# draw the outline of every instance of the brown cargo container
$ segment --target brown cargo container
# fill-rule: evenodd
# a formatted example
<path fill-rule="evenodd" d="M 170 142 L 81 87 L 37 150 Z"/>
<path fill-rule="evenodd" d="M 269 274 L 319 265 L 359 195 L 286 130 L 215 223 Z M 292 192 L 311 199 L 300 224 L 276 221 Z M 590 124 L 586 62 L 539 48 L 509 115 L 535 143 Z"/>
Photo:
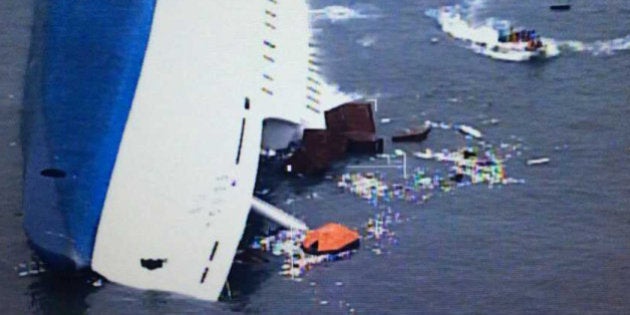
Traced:
<path fill-rule="evenodd" d="M 347 103 L 325 112 L 326 130 L 308 129 L 304 131 L 301 148 L 290 157 L 285 164 L 293 172 L 307 174 L 314 174 L 324 172 L 336 160 L 343 158 L 346 153 L 363 154 L 377 154 L 383 152 L 383 139 L 376 138 L 374 119 L 371 104 L 367 103 Z"/>

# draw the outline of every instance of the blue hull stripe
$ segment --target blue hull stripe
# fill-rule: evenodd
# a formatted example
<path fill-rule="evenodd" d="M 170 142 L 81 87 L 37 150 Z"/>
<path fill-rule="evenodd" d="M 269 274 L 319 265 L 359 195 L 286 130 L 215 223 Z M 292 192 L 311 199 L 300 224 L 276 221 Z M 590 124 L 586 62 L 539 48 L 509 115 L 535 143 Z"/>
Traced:
<path fill-rule="evenodd" d="M 38 70 L 28 70 L 39 74 L 26 84 L 41 86 L 33 92 L 42 94 L 28 96 L 24 118 L 25 168 L 25 228 L 28 235 L 38 248 L 70 258 L 80 267 L 88 266 L 92 253 L 96 231 L 127 118 L 130 110 L 148 41 L 156 0 L 136 1 L 81 1 L 49 0 L 43 12 L 44 24 L 40 36 L 34 36 L 34 41 L 40 41 L 41 51 L 33 51 L 31 59 L 41 66 Z M 65 172 L 65 177 L 47 177 L 40 174 L 41 170 L 52 168 Z"/>

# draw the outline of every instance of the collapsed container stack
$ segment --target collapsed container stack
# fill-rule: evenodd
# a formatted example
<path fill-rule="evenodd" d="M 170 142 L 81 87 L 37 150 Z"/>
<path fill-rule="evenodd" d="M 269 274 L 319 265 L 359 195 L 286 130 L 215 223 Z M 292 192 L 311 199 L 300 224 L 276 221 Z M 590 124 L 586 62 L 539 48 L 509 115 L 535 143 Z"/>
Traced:
<path fill-rule="evenodd" d="M 305 129 L 303 135 L 301 146 L 285 163 L 285 167 L 289 172 L 305 174 L 314 174 L 321 173 L 328 169 L 333 162 L 342 158 L 346 153 L 357 154 L 377 154 L 383 152 L 383 139 L 377 138 L 371 103 L 347 103 L 325 112 L 326 129 Z"/>

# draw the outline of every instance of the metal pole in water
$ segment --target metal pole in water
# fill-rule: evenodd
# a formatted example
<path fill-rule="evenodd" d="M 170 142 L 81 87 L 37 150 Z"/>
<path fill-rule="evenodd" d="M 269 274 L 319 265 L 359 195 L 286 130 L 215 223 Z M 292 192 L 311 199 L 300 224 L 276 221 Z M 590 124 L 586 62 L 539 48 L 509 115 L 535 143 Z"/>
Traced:
<path fill-rule="evenodd" d="M 302 221 L 289 214 L 278 208 L 255 197 L 252 197 L 252 209 L 263 216 L 287 228 L 291 229 L 304 230 L 304 231 L 309 229 L 307 225 Z"/>
<path fill-rule="evenodd" d="M 398 149 L 397 149 L 393 152 L 398 156 L 402 156 L 403 160 L 403 175 L 404 179 L 407 179 L 407 172 L 406 157 L 407 155 L 405 151 Z"/>

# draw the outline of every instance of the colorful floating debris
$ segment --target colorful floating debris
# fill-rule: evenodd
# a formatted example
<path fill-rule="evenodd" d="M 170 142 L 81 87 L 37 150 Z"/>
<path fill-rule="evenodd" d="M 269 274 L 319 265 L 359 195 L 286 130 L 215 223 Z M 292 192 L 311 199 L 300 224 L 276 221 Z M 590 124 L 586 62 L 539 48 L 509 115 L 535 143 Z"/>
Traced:
<path fill-rule="evenodd" d="M 384 175 L 380 173 L 349 173 L 343 174 L 337 186 L 368 200 L 372 205 L 378 206 L 381 201 L 390 201 L 396 198 L 417 202 L 424 202 L 433 195 L 430 191 L 437 190 L 448 192 L 454 188 L 476 184 L 503 185 L 525 182 L 521 180 L 507 177 L 504 162 L 515 156 L 522 156 L 522 150 L 528 150 L 522 144 L 522 139 L 513 135 L 509 137 L 519 143 L 511 144 L 501 142 L 500 146 L 494 146 L 483 139 L 482 132 L 468 125 L 426 120 L 425 125 L 432 128 L 455 131 L 464 135 L 468 138 L 468 145 L 457 150 L 451 151 L 445 149 L 440 151 L 427 148 L 423 151 L 413 152 L 414 156 L 420 159 L 442 162 L 447 168 L 446 172 L 438 168 L 432 171 L 424 168 L 417 168 L 412 172 L 411 180 L 403 179 L 385 180 Z M 493 118 L 487 122 L 493 124 L 499 123 L 498 119 Z M 547 163 L 542 160 L 534 162 Z"/>
<path fill-rule="evenodd" d="M 431 171 L 425 168 L 417 168 L 413 170 L 409 179 L 395 179 L 395 181 L 385 181 L 385 175 L 377 172 L 357 173 L 344 173 L 337 182 L 338 187 L 369 201 L 373 206 L 377 206 L 382 202 L 387 202 L 397 199 L 419 202 L 424 202 L 432 196 L 431 191 L 438 190 L 445 192 L 450 192 L 453 188 L 478 184 L 497 185 L 504 185 L 525 182 L 507 176 L 504 162 L 511 158 L 511 153 L 515 150 L 519 154 L 520 145 L 501 144 L 500 149 L 505 155 L 501 156 L 488 144 L 480 142 L 478 146 L 467 146 L 454 151 L 444 150 L 438 152 L 427 148 L 424 152 L 416 152 L 412 154 L 416 157 L 427 160 L 433 160 L 444 163 L 447 168 L 444 176 L 439 168 Z M 546 163 L 543 159 L 536 163 Z"/>
<path fill-rule="evenodd" d="M 264 237 L 256 237 L 250 247 L 252 249 L 260 250 L 264 252 L 270 252 L 275 256 L 284 256 L 284 262 L 281 267 L 279 274 L 296 280 L 301 281 L 300 277 L 307 271 L 317 265 L 333 261 L 349 259 L 355 250 L 347 250 L 333 253 L 319 254 L 309 254 L 305 252 L 302 246 L 306 236 L 305 232 L 296 230 L 280 230 L 277 234 Z"/>

